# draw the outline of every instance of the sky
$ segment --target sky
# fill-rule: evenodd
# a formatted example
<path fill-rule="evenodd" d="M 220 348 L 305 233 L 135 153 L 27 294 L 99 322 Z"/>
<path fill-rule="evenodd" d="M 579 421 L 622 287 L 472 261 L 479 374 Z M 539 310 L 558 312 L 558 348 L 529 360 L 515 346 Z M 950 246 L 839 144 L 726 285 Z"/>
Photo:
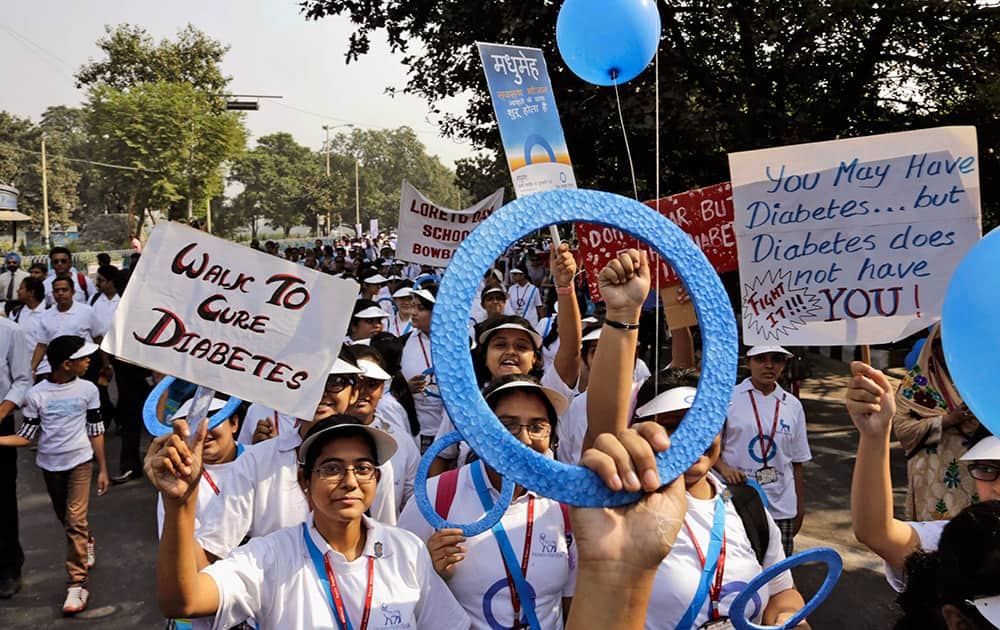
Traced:
<path fill-rule="evenodd" d="M 347 18 L 331 17 L 309 22 L 299 13 L 297 0 L 173 0 L 164 3 L 147 0 L 0 0 L 0 86 L 0 109 L 38 121 L 42 112 L 50 105 L 78 106 L 87 95 L 75 87 L 74 73 L 91 58 L 100 57 L 96 41 L 105 35 L 104 26 L 126 22 L 143 26 L 155 39 L 172 38 L 187 22 L 230 47 L 221 67 L 233 79 L 229 87 L 232 93 L 280 95 L 283 99 L 262 101 L 259 111 L 247 112 L 245 121 L 252 139 L 282 130 L 291 133 L 299 143 L 320 150 L 326 134 L 321 127 L 351 124 L 364 128 L 393 128 L 405 125 L 413 128 L 430 153 L 452 168 L 455 160 L 471 155 L 471 145 L 442 138 L 424 100 L 408 95 L 392 97 L 383 93 L 386 87 L 405 87 L 405 69 L 398 56 L 390 53 L 383 33 L 375 34 L 371 52 L 347 66 L 344 55 L 352 28 Z M 463 112 L 464 101 L 447 102 L 448 111 Z"/>

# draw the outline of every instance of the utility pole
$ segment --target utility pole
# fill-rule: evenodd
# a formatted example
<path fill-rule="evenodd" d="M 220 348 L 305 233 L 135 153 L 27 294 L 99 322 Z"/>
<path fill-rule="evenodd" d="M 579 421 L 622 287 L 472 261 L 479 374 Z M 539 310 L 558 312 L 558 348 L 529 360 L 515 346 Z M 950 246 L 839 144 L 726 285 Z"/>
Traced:
<path fill-rule="evenodd" d="M 329 135 L 331 127 L 328 125 L 323 125 L 323 129 L 326 133 L 325 146 L 324 144 L 326 168 L 326 176 L 329 181 L 331 175 L 330 160 L 330 139 Z M 333 200 L 331 197 L 331 206 L 327 208 L 326 221 L 326 231 L 328 237 L 331 232 L 332 228 L 332 208 Z"/>
<path fill-rule="evenodd" d="M 48 206 L 47 185 L 47 167 L 45 141 L 45 134 L 43 133 L 41 139 L 42 198 L 43 204 L 43 249 L 48 250 L 50 246 L 50 232 Z"/>
<path fill-rule="evenodd" d="M 356 225 L 361 223 L 360 216 L 360 208 L 359 185 L 359 162 L 356 157 L 355 164 L 355 173 L 356 205 Z"/>
<path fill-rule="evenodd" d="M 206 200 L 206 225 L 207 231 L 210 235 L 212 232 L 212 221 L 211 202 L 210 198 Z"/>

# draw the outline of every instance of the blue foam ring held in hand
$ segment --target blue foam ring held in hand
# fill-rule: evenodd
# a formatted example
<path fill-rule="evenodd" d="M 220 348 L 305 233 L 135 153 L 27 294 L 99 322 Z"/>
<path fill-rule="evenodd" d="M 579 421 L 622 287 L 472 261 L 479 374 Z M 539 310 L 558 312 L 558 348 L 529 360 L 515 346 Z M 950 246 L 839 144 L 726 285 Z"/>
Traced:
<path fill-rule="evenodd" d="M 565 0 L 558 14 L 556 29 L 557 46 L 566 65 L 580 78 L 595 85 L 606 86 L 627 82 L 642 72 L 654 57 L 661 36 L 661 22 L 656 0 Z"/>
<path fill-rule="evenodd" d="M 953 273 L 947 289 L 943 305 L 941 324 L 942 343 L 948 371 L 964 402 L 979 421 L 995 435 L 1000 435 L 1000 390 L 990 369 L 985 369 L 1000 353 L 1000 276 L 997 271 L 1000 266 L 1000 227 L 991 231 L 968 252 Z"/>
<path fill-rule="evenodd" d="M 739 593 L 730 606 L 729 617 L 736 630 L 785 630 L 797 626 L 821 604 L 832 591 L 842 573 L 843 563 L 839 554 L 832 549 L 822 547 L 807 550 L 789 557 L 767 568 L 747 584 L 743 591 Z M 804 607 L 780 626 L 763 626 L 755 624 L 746 619 L 745 610 L 752 597 L 769 582 L 783 572 L 809 562 L 822 562 L 827 565 L 827 574 L 818 592 Z"/>
<path fill-rule="evenodd" d="M 419 510 L 429 524 L 436 530 L 447 528 L 456 528 L 461 530 L 464 536 L 471 537 L 489 530 L 500 520 L 513 499 L 515 484 L 506 477 L 503 477 L 499 498 L 481 520 L 468 524 L 456 524 L 448 521 L 437 513 L 427 494 L 426 482 L 430 467 L 435 458 L 447 447 L 463 440 L 461 434 L 453 431 L 434 441 L 421 458 L 415 475 L 414 496 Z M 479 465 L 477 462 L 470 465 Z"/>
<path fill-rule="evenodd" d="M 142 412 L 145 426 L 151 435 L 157 437 L 168 434 L 173 432 L 172 422 L 162 423 L 156 414 L 158 402 L 164 393 L 176 379 L 171 376 L 165 376 L 153 389 L 145 401 Z M 219 425 L 234 413 L 242 402 L 239 398 L 230 397 L 224 406 L 209 418 L 209 431 Z"/>
<path fill-rule="evenodd" d="M 671 264 L 687 288 L 695 307 L 703 338 L 703 370 L 694 403 L 671 439 L 672 447 L 656 456 L 661 480 L 665 483 L 677 478 L 701 456 L 722 427 L 735 381 L 738 349 L 735 320 L 730 302 L 717 273 L 688 235 L 670 221 L 640 202 L 603 191 L 565 189 L 534 194 L 511 202 L 496 211 L 464 240 L 451 260 L 432 313 L 432 350 L 438 385 L 451 420 L 468 444 L 489 466 L 507 478 L 543 496 L 577 507 L 610 507 L 638 501 L 642 493 L 614 492 L 591 470 L 558 462 L 526 448 L 500 424 L 481 396 L 476 380 L 466 337 L 454 332 L 465 330 L 479 282 L 490 265 L 518 238 L 554 223 L 585 221 L 616 228 L 645 241 Z"/>

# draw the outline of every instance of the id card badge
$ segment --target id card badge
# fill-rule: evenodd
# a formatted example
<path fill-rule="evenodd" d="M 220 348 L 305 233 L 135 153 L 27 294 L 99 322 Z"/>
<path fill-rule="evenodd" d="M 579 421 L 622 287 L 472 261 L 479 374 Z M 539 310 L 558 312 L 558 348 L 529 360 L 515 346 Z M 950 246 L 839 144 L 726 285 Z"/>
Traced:
<path fill-rule="evenodd" d="M 735 630 L 735 627 L 729 617 L 721 617 L 717 619 L 710 620 L 699 626 L 699 630 Z"/>
<path fill-rule="evenodd" d="M 762 486 L 774 483 L 778 480 L 777 470 L 773 467 L 762 467 L 755 472 L 755 478 L 758 484 Z"/>

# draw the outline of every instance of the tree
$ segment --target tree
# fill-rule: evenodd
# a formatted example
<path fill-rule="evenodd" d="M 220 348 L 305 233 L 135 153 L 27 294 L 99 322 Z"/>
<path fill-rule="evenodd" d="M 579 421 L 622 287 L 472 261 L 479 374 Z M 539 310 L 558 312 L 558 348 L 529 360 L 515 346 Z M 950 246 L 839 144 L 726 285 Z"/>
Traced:
<path fill-rule="evenodd" d="M 102 161 L 129 167 L 135 170 L 114 170 L 103 173 L 104 180 L 128 199 L 126 210 L 140 213 L 137 225 L 141 226 L 145 208 L 167 210 L 185 200 L 199 208 L 223 190 L 222 165 L 236 155 L 245 144 L 245 132 L 238 115 L 225 112 L 219 113 L 218 98 L 186 84 L 158 82 L 138 84 L 125 91 L 104 84 L 91 87 L 87 110 L 87 127 L 94 144 L 94 152 Z"/>
<path fill-rule="evenodd" d="M 47 163 L 47 185 L 50 223 L 55 226 L 66 225 L 73 221 L 73 212 L 78 203 L 77 186 L 80 176 L 67 162 L 58 158 L 66 154 L 68 140 L 59 130 L 42 125 L 35 125 L 28 119 L 15 116 L 0 110 L 0 182 L 12 185 L 19 189 L 18 207 L 20 212 L 31 215 L 30 227 L 38 228 L 43 224 L 42 179 L 40 150 L 43 133 L 46 139 Z"/>
<path fill-rule="evenodd" d="M 373 218 L 379 219 L 381 225 L 395 225 L 398 221 L 399 199 L 402 181 L 406 179 L 431 199 L 443 205 L 458 204 L 459 196 L 453 181 L 453 173 L 434 156 L 429 156 L 413 130 L 406 126 L 395 129 L 377 130 L 354 129 L 350 134 L 340 133 L 330 140 L 333 153 L 347 157 L 351 168 L 345 174 L 351 178 L 350 187 L 352 197 L 354 192 L 353 171 L 354 161 L 358 161 L 362 221 Z M 356 214 L 352 211 L 346 214 L 352 217 Z"/>
<path fill-rule="evenodd" d="M 246 209 L 254 208 L 273 226 L 281 228 L 287 238 L 291 228 L 303 223 L 310 208 L 311 199 L 307 190 L 308 182 L 315 178 L 319 167 L 319 157 L 308 148 L 297 143 L 289 133 L 276 133 L 259 138 L 256 148 L 244 153 L 234 161 L 230 176 L 232 180 L 243 184 L 245 188 L 238 198 L 238 205 Z M 252 226 L 253 236 L 256 237 L 256 228 Z M 256 218 L 257 214 L 247 214 Z"/>
<path fill-rule="evenodd" d="M 663 24 L 659 58 L 662 160 L 656 165 L 654 75 L 651 68 L 618 90 L 635 161 L 640 197 L 652 198 L 658 177 L 664 193 L 728 180 L 728 152 L 949 124 L 974 124 L 978 127 L 985 226 L 996 225 L 1000 216 L 1000 120 L 994 115 L 1000 102 L 1000 8 L 971 0 L 901 0 L 897 2 L 810 0 L 737 0 L 725 2 L 658 3 Z M 345 54 L 349 62 L 368 52 L 374 33 L 384 30 L 391 49 L 402 53 L 409 77 L 402 90 L 424 98 L 450 137 L 469 139 L 475 148 L 503 155 L 475 42 L 482 41 L 532 46 L 544 49 L 578 182 L 583 186 L 632 194 L 614 89 L 586 85 L 566 68 L 556 51 L 555 21 L 561 3 L 477 2 L 414 0 L 404 3 L 349 0 L 301 0 L 300 6 L 307 20 L 343 14 L 356 25 Z M 438 104 L 459 94 L 471 96 L 465 114 L 444 113 Z"/>
<path fill-rule="evenodd" d="M 232 78 L 222 74 L 220 64 L 229 48 L 189 24 L 178 32 L 176 41 L 165 39 L 156 44 L 143 27 L 125 23 L 115 27 L 105 26 L 106 36 L 96 43 L 105 56 L 97 60 L 92 59 L 76 73 L 77 87 L 104 85 L 121 90 L 143 83 L 186 83 L 200 90 L 219 95 Z"/>

